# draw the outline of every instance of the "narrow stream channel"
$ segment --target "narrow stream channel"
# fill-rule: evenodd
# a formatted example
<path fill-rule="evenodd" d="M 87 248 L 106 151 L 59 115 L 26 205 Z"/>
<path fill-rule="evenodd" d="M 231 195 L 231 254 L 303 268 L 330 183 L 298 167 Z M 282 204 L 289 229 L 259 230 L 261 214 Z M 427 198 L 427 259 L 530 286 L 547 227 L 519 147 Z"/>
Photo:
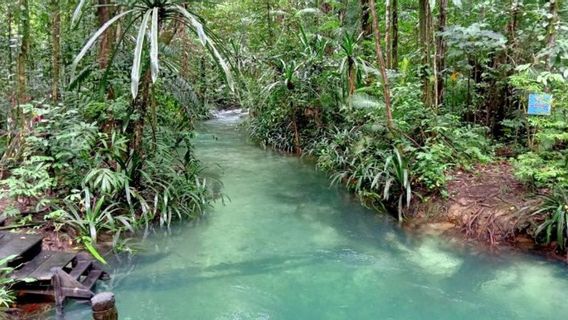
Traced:
<path fill-rule="evenodd" d="M 224 184 L 224 192 L 231 200 L 225 204 L 217 203 L 208 216 L 198 222 L 176 226 L 169 235 L 153 235 L 143 243 L 143 250 L 132 259 L 113 260 L 111 268 L 113 279 L 99 289 L 115 292 L 121 320 L 192 319 L 198 320 L 261 319 L 295 320 L 319 319 L 561 319 L 567 315 L 568 270 L 561 265 L 543 261 L 535 257 L 515 254 L 495 256 L 457 248 L 438 239 L 411 236 L 401 232 L 395 223 L 362 207 L 343 190 L 329 187 L 328 179 L 300 159 L 262 150 L 247 142 L 236 130 L 236 117 L 225 117 L 204 123 L 196 141 L 198 156 L 212 171 L 218 173 Z M 68 314 L 71 319 L 91 319 L 87 307 L 70 306 Z"/>

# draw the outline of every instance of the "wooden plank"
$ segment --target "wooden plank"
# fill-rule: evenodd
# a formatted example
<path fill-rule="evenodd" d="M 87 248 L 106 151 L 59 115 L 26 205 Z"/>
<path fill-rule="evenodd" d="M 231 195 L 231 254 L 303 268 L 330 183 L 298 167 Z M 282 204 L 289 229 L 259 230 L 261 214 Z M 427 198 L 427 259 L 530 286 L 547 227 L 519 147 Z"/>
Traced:
<path fill-rule="evenodd" d="M 74 253 L 51 251 L 43 251 L 32 260 L 27 263 L 21 268 L 17 270 L 13 273 L 12 277 L 16 279 L 31 278 L 43 281 L 51 280 L 53 273 L 52 268 L 62 268 L 69 264 L 74 259 L 76 254 Z"/>
<path fill-rule="evenodd" d="M 73 278 L 67 273 L 60 269 L 57 269 L 53 277 L 52 281 L 56 297 L 56 301 L 63 301 L 67 298 L 85 299 L 89 299 L 95 294 L 82 283 L 78 281 Z"/>
<path fill-rule="evenodd" d="M 32 259 L 35 255 L 41 251 L 42 238 L 40 235 L 28 234 L 21 234 L 6 232 L 0 232 L 0 260 L 12 256 L 16 256 L 19 258 L 12 259 L 8 263 L 8 267 L 15 267 L 24 261 Z"/>
<path fill-rule="evenodd" d="M 96 283 L 101 277 L 103 275 L 103 271 L 102 270 L 94 269 L 92 270 L 91 270 L 86 279 L 82 282 L 85 287 L 89 289 L 92 289 Z"/>
<path fill-rule="evenodd" d="M 26 294 L 33 295 L 52 296 L 54 296 L 54 291 L 51 289 L 18 289 L 17 291 L 18 295 Z"/>
<path fill-rule="evenodd" d="M 67 298 L 82 299 L 90 299 L 95 294 L 90 290 L 89 290 L 82 288 L 75 288 L 64 287 L 61 291 L 63 295 Z"/>
<path fill-rule="evenodd" d="M 81 261 L 72 269 L 70 273 L 69 273 L 72 278 L 77 279 L 85 273 L 92 265 L 92 261 L 88 260 L 84 260 L 82 261 Z"/>
<path fill-rule="evenodd" d="M 75 258 L 76 254 L 67 252 L 57 252 L 53 251 L 47 260 L 37 268 L 34 272 L 29 275 L 32 279 L 33 278 L 40 280 L 50 280 L 53 275 L 53 268 L 57 267 L 62 268 L 66 266 Z"/>

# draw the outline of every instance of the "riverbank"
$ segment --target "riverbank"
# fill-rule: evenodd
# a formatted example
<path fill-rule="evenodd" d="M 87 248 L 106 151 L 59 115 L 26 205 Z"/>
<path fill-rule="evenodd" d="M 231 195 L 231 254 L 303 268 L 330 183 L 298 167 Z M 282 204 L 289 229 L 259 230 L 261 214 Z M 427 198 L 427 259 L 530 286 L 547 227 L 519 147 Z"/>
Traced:
<path fill-rule="evenodd" d="M 404 228 L 419 233 L 426 233 L 455 238 L 465 242 L 475 242 L 478 246 L 493 250 L 503 248 L 538 254 L 552 259 L 568 261 L 562 253 L 557 252 L 556 242 L 552 241 L 546 245 L 538 244 L 543 237 L 537 233 L 537 229 L 547 218 L 547 212 L 534 213 L 540 209 L 543 201 L 542 196 L 550 194 L 551 190 L 541 189 L 537 192 L 515 176 L 515 169 L 511 162 L 513 158 L 497 157 L 489 147 L 482 155 L 477 147 L 472 147 L 478 154 L 462 146 L 465 155 L 455 151 L 456 145 L 445 138 L 443 144 L 424 147 L 434 149 L 427 151 L 410 151 L 405 154 L 396 148 L 394 154 L 383 144 L 378 151 L 371 139 L 358 132 L 361 128 L 350 132 L 320 133 L 320 141 L 309 140 L 300 148 L 282 148 L 280 144 L 273 145 L 275 138 L 265 138 L 257 133 L 258 123 L 266 120 L 250 118 L 245 126 L 254 141 L 264 146 L 311 159 L 318 168 L 328 174 L 333 182 L 345 185 L 355 197 L 370 207 L 382 212 L 387 211 L 395 217 L 401 213 L 404 217 L 402 224 Z M 446 148 L 455 154 L 446 158 L 436 156 L 438 148 Z M 313 134 L 308 127 L 306 135 Z M 489 145 L 488 141 L 478 143 Z M 269 130 L 267 134 L 276 134 Z M 404 144 L 398 141 L 403 149 Z"/>
<path fill-rule="evenodd" d="M 512 166 L 505 159 L 498 162 L 486 165 L 479 165 L 469 171 L 463 170 L 456 170 L 449 174 L 450 178 L 448 185 L 448 197 L 435 196 L 426 198 L 422 201 L 415 204 L 411 210 L 412 214 L 404 227 L 422 233 L 459 238 L 463 241 L 476 243 L 491 250 L 508 249 L 541 255 L 550 259 L 568 262 L 565 255 L 557 252 L 555 242 L 548 245 L 539 245 L 536 239 L 535 230 L 543 221 L 543 215 L 532 215 L 542 202 L 541 195 L 536 194 L 514 176 Z"/>
<path fill-rule="evenodd" d="M 342 187 L 329 187 L 329 178 L 314 169 L 313 163 L 287 154 L 259 149 L 236 131 L 235 119 L 224 118 L 205 123 L 196 136 L 196 154 L 208 169 L 206 173 L 217 175 L 224 183 L 223 191 L 231 201 L 215 204 L 207 216 L 193 223 L 173 225 L 170 232 L 151 234 L 142 245 L 141 252 L 129 259 L 109 260 L 113 273 L 112 291 L 116 294 L 120 314 L 137 319 L 235 319 L 374 319 L 378 313 L 383 317 L 397 319 L 534 319 L 535 312 L 545 318 L 554 318 L 566 311 L 566 306 L 554 304 L 553 297 L 568 288 L 565 268 L 560 264 L 546 262 L 535 256 L 507 252 L 497 255 L 449 241 L 442 237 L 421 236 L 416 232 L 406 232 L 391 218 L 363 207 Z M 78 316 L 69 319 L 83 319 Z"/>

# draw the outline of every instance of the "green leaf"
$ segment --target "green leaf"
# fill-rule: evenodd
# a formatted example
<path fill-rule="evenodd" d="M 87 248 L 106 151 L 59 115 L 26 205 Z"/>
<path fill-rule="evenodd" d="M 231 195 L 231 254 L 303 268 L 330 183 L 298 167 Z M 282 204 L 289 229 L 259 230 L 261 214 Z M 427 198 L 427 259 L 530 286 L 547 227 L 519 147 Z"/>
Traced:
<path fill-rule="evenodd" d="M 92 243 L 92 240 L 88 237 L 82 237 L 81 240 L 85 247 L 93 257 L 103 264 L 107 264 L 106 260 L 105 260 Z"/>
<path fill-rule="evenodd" d="M 148 24 L 149 19 L 152 12 L 153 11 L 149 10 L 144 16 L 141 23 L 138 31 L 138 35 L 136 40 L 136 44 L 131 74 L 131 90 L 133 98 L 137 98 L 138 92 L 140 79 L 141 67 L 141 61 L 146 31 Z"/>
<path fill-rule="evenodd" d="M 87 0 L 80 0 L 78 4 L 73 13 L 71 23 L 72 27 L 74 26 L 78 19 L 81 13 L 83 7 L 86 1 Z"/>
<path fill-rule="evenodd" d="M 151 46 L 150 53 L 151 64 L 152 82 L 155 83 L 158 77 L 159 70 L 158 47 L 158 32 L 159 22 L 158 18 L 159 14 L 159 8 L 155 7 L 152 11 L 152 18 L 150 42 Z"/>
<path fill-rule="evenodd" d="M 219 52 L 215 46 L 213 42 L 207 35 L 204 30 L 203 26 L 196 17 L 184 8 L 178 5 L 174 6 L 188 21 L 198 36 L 202 45 L 208 49 L 214 56 L 219 65 L 224 72 L 228 83 L 231 90 L 234 90 L 234 82 L 228 65 Z"/>
<path fill-rule="evenodd" d="M 134 11 L 135 10 L 128 10 L 114 17 L 105 23 L 102 27 L 98 29 L 95 33 L 87 42 L 78 55 L 77 55 L 72 64 L 72 73 L 75 73 L 75 70 L 78 64 L 86 54 L 91 47 L 93 46 L 96 41 L 112 24 L 126 15 Z"/>

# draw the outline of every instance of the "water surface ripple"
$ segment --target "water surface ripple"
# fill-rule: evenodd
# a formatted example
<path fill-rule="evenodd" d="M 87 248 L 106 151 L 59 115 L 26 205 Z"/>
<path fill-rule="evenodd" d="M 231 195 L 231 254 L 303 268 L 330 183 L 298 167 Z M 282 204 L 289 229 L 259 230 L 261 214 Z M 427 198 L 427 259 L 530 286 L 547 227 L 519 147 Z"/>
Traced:
<path fill-rule="evenodd" d="M 101 288 L 116 293 L 121 320 L 191 319 L 202 320 L 271 319 L 280 320 L 321 319 L 561 319 L 568 313 L 568 304 L 564 298 L 568 290 L 568 272 L 564 267 L 525 255 L 491 256 L 453 247 L 437 239 L 408 236 L 399 230 L 395 223 L 360 206 L 344 191 L 330 188 L 327 178 L 299 159 L 262 150 L 249 143 L 237 131 L 231 116 L 204 123 L 195 142 L 198 156 L 208 167 L 208 173 L 219 177 L 224 183 L 223 191 L 231 200 L 225 204 L 217 203 L 207 217 L 197 222 L 175 227 L 169 235 L 155 234 L 143 243 L 143 251 L 131 259 L 115 259 L 112 263 L 112 280 Z M 88 309 L 71 307 L 71 318 L 89 319 Z"/>

